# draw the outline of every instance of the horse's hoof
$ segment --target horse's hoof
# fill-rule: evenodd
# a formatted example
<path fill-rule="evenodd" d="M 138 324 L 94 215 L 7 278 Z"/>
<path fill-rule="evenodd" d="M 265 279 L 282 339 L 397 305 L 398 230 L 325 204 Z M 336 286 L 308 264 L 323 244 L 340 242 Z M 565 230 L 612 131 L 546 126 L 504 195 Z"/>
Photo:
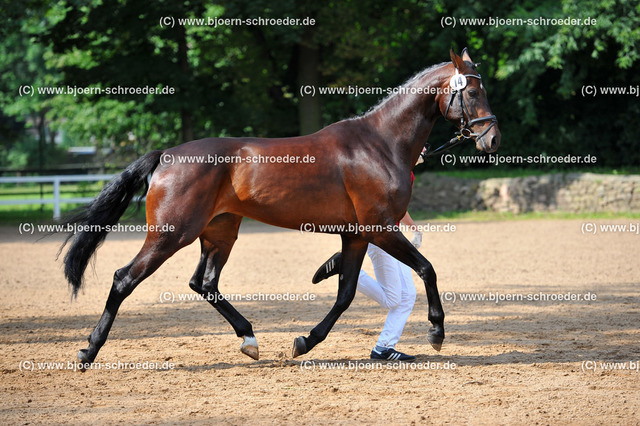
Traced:
<path fill-rule="evenodd" d="M 250 337 L 245 336 L 242 344 L 240 348 L 241 352 L 255 360 L 259 360 L 259 351 L 257 342 L 256 338 L 252 336 Z"/>
<path fill-rule="evenodd" d="M 304 337 L 301 336 L 294 339 L 294 341 L 292 353 L 292 357 L 295 358 L 306 353 L 307 353 L 307 349 L 306 344 Z"/>
<path fill-rule="evenodd" d="M 87 349 L 82 349 L 78 351 L 77 357 L 79 365 L 78 371 L 85 372 L 88 366 L 90 366 L 92 362 L 89 357 Z"/>
<path fill-rule="evenodd" d="M 431 345 L 435 350 L 439 352 L 441 350 L 444 337 L 444 336 L 437 335 L 435 331 L 431 330 L 430 330 L 428 334 L 428 340 Z"/>
<path fill-rule="evenodd" d="M 92 362 L 89 357 L 87 349 L 82 349 L 78 351 L 77 357 L 79 362 L 84 364 L 85 363 L 90 363 Z"/>

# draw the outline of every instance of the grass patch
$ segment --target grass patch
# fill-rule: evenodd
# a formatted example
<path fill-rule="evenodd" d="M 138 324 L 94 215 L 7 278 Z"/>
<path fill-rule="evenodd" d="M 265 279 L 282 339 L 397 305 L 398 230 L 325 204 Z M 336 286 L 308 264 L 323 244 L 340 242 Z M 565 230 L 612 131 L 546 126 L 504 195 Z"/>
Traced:
<path fill-rule="evenodd" d="M 417 211 L 409 212 L 414 220 L 436 220 L 480 222 L 520 220 L 545 219 L 563 219 L 567 220 L 576 219 L 640 219 L 640 213 L 627 212 L 621 213 L 581 213 L 559 212 L 535 212 L 516 214 L 508 212 L 477 211 L 449 212 L 438 213 L 434 212 Z"/>
<path fill-rule="evenodd" d="M 21 199 L 30 199 L 49 198 L 53 198 L 53 183 L 47 183 L 41 184 L 35 183 L 27 183 L 23 184 L 4 184 L 0 185 L 0 200 Z M 99 182 L 82 183 L 61 183 L 60 188 L 61 198 L 82 197 L 95 197 L 102 189 L 105 183 Z M 1 209 L 8 206 L 0 206 Z"/>
<path fill-rule="evenodd" d="M 0 225 L 14 225 L 22 223 L 53 223 L 53 203 L 41 205 L 35 204 L 13 205 L 0 205 Z M 19 184 L 0 184 L 0 200 L 25 199 L 41 199 L 41 189 L 43 199 L 53 199 L 53 183 L 29 183 Z M 100 181 L 96 182 L 82 182 L 62 183 L 60 187 L 61 199 L 82 197 L 93 198 L 97 196 L 103 188 L 106 182 Z M 144 206 L 139 213 L 134 214 L 136 203 L 132 203 L 123 217 L 125 218 L 120 222 L 145 222 Z M 71 212 L 84 204 L 61 203 L 61 213 L 63 218 Z"/>
<path fill-rule="evenodd" d="M 14 224 L 26 222 L 32 223 L 51 222 L 53 217 L 53 203 L 41 205 L 37 204 L 7 205 L 0 205 L 0 224 Z M 53 184 L 47 183 L 43 184 L 33 183 L 27 183 L 23 184 L 4 184 L 0 185 L 0 200 L 9 200 L 22 199 L 26 200 L 53 199 Z M 84 197 L 93 198 L 98 195 L 103 187 L 103 182 L 92 182 L 90 183 L 80 183 L 62 184 L 60 188 L 61 198 L 75 198 Z M 80 204 L 61 203 L 61 210 L 63 214 L 77 208 Z"/>
<path fill-rule="evenodd" d="M 579 219 L 587 220 L 596 219 L 640 219 L 640 213 L 627 212 L 623 213 L 579 213 L 557 212 L 536 212 L 516 214 L 508 212 L 470 211 L 457 211 L 443 212 L 419 211 L 410 211 L 410 213 L 414 220 L 419 221 L 433 220 L 442 221 L 487 222 L 521 220 L 535 220 L 546 219 L 551 220 L 562 219 L 566 220 Z M 0 225 L 16 225 L 22 223 L 53 223 L 53 211 L 52 206 L 44 206 L 42 212 L 39 206 L 30 206 L 30 209 L 18 209 L 11 211 L 0 211 Z M 145 212 L 144 205 L 136 213 L 136 203 L 131 203 L 120 223 L 145 223 Z M 63 218 L 81 205 L 62 204 L 62 211 Z M 253 221 L 245 217 L 244 222 Z M 20 207 L 18 206 L 3 206 L 7 207 Z"/>
<path fill-rule="evenodd" d="M 43 223 L 53 223 L 53 205 L 45 205 L 43 206 L 34 205 L 30 206 L 0 206 L 0 225 L 16 225 L 22 223 L 32 223 L 36 224 Z M 136 212 L 137 203 L 132 202 L 123 216 L 120 222 L 125 223 L 146 223 L 144 203 L 138 212 Z M 63 218 L 84 204 L 61 204 L 61 214 Z"/>
<path fill-rule="evenodd" d="M 538 169 L 524 168 L 504 169 L 497 167 L 491 167 L 480 169 L 466 169 L 438 170 L 431 172 L 439 176 L 472 179 L 507 178 L 511 178 L 533 176 L 562 173 L 589 173 L 613 175 L 629 175 L 640 174 L 640 167 L 627 167 L 614 169 L 608 168 L 597 167 L 586 169 L 565 170 L 559 169 Z M 429 172 L 428 167 L 424 172 Z"/>

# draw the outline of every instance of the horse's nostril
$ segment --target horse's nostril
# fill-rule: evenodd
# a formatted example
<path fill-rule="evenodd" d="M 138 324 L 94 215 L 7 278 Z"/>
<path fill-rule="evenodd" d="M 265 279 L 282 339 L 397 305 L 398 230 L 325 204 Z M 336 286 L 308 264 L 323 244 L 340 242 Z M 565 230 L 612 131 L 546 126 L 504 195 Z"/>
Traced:
<path fill-rule="evenodd" d="M 497 139 L 495 135 L 491 137 L 490 143 L 490 147 L 492 150 L 496 148 L 497 148 Z"/>

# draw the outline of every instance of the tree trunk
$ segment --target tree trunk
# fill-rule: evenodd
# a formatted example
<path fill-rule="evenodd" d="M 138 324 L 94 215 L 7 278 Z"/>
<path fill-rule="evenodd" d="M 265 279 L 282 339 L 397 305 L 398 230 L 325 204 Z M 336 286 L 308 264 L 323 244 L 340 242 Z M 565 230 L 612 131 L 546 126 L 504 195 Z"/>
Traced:
<path fill-rule="evenodd" d="M 39 114 L 38 129 L 38 172 L 41 177 L 44 173 L 44 153 L 46 142 L 45 112 L 40 110 Z M 40 199 L 42 200 L 44 197 L 44 183 L 39 183 L 40 191 Z M 44 210 L 44 204 L 40 204 L 40 212 L 42 213 Z"/>
<path fill-rule="evenodd" d="M 308 93 L 305 89 L 303 97 L 300 93 L 300 101 L 298 106 L 298 110 L 300 127 L 300 134 L 303 135 L 314 133 L 322 127 L 320 95 L 317 90 L 320 83 L 319 71 L 320 55 L 319 50 L 304 41 L 299 44 L 298 67 L 298 82 L 299 88 L 303 88 L 307 86 L 314 88 L 314 94 Z"/>
<path fill-rule="evenodd" d="M 192 118 L 192 114 L 182 107 L 181 112 L 181 119 L 182 141 L 183 143 L 188 142 L 194 140 L 194 134 Z"/>
<path fill-rule="evenodd" d="M 189 99 L 189 83 L 191 79 L 189 77 L 189 66 L 187 53 L 188 49 L 186 37 L 186 32 L 183 26 L 179 28 L 178 51 L 178 57 L 180 69 L 185 78 L 185 84 L 182 88 L 180 96 L 182 103 L 180 111 L 182 140 L 183 143 L 188 142 L 194 139 L 194 129 L 191 111 L 187 108 L 185 106 Z"/>

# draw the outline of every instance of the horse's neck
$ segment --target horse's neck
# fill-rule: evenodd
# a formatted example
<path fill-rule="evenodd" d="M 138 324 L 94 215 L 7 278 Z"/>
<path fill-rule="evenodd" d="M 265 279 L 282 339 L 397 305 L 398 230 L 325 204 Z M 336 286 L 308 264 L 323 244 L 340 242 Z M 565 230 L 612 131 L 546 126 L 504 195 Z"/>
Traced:
<path fill-rule="evenodd" d="M 440 113 L 437 103 L 438 97 L 434 94 L 407 94 L 399 93 L 384 101 L 372 111 L 362 118 L 368 121 L 394 153 L 411 166 L 415 163 Z M 416 88 L 441 87 L 443 78 L 435 75 L 427 75 L 411 85 Z"/>

